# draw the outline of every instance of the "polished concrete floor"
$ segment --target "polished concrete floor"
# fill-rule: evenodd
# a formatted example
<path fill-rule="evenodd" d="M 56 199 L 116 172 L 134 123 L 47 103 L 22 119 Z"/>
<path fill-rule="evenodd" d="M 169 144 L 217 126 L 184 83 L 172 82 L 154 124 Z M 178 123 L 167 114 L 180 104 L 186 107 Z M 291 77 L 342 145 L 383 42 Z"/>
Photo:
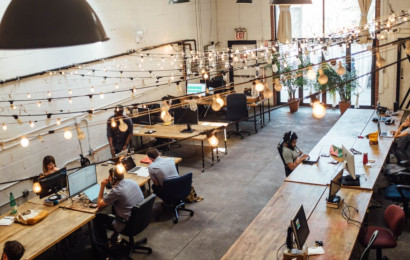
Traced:
<path fill-rule="evenodd" d="M 276 146 L 285 131 L 291 130 L 297 132 L 299 136 L 298 145 L 303 151 L 309 152 L 321 138 L 334 124 L 340 117 L 339 110 L 329 109 L 325 117 L 321 121 L 312 117 L 310 108 L 302 108 L 296 113 L 290 114 L 286 107 L 271 112 L 271 122 L 254 134 L 253 124 L 249 122 L 240 123 L 242 129 L 251 131 L 252 135 L 243 139 L 233 136 L 228 140 L 228 154 L 221 154 L 221 160 L 212 166 L 209 148 L 206 154 L 206 171 L 201 173 L 200 148 L 199 144 L 189 141 L 183 142 L 181 148 L 173 148 L 165 153 L 169 155 L 181 156 L 183 160 L 179 167 L 181 175 L 192 171 L 194 175 L 193 184 L 198 194 L 205 199 L 200 202 L 188 204 L 187 208 L 194 210 L 196 214 L 191 218 L 188 213 L 181 212 L 179 224 L 172 224 L 172 215 L 163 215 L 158 221 L 156 217 L 161 211 L 161 203 L 158 199 L 154 206 L 154 216 L 148 228 L 136 238 L 147 236 L 149 245 L 153 250 L 152 255 L 134 254 L 133 259 L 220 259 L 275 193 L 282 184 L 285 177 L 283 166 L 277 151 Z M 74 234 L 71 243 L 62 243 L 59 250 L 54 246 L 38 258 L 40 259 L 89 259 L 93 257 L 86 226 L 80 231 Z M 399 238 L 398 250 L 393 249 L 385 250 L 384 254 L 393 259 L 407 259 L 410 254 L 410 227 L 407 223 L 404 233 Z M 370 211 L 369 218 L 369 224 L 376 223 L 382 225 L 383 208 Z M 359 259 L 362 248 L 357 245 L 351 259 Z M 376 197 L 382 201 L 382 193 L 376 193 Z M 375 258 L 373 251 L 370 260 Z"/>

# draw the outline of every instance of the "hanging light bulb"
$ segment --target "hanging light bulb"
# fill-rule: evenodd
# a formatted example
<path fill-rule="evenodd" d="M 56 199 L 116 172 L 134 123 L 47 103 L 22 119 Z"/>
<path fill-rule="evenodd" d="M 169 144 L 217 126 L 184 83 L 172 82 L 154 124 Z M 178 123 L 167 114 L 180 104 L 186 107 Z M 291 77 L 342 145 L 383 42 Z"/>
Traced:
<path fill-rule="evenodd" d="M 29 145 L 29 141 L 24 135 L 21 140 L 21 146 L 23 147 L 27 147 Z"/>
<path fill-rule="evenodd" d="M 318 82 L 322 85 L 326 84 L 328 82 L 328 78 L 324 73 L 322 69 L 319 69 L 319 73 Z"/>
<path fill-rule="evenodd" d="M 29 93 L 27 93 L 27 98 L 31 98 L 31 94 Z"/>
<path fill-rule="evenodd" d="M 320 119 L 324 117 L 326 113 L 326 110 L 323 104 L 322 105 L 318 99 L 317 101 L 313 102 L 312 107 L 312 113 L 314 117 Z"/>
<path fill-rule="evenodd" d="M 276 63 L 272 65 L 272 71 L 276 73 L 278 72 L 278 68 L 276 64 Z"/>
<path fill-rule="evenodd" d="M 273 95 L 273 91 L 266 85 L 264 89 L 263 94 L 264 98 L 266 98 L 270 99 Z"/>
<path fill-rule="evenodd" d="M 81 140 L 85 139 L 85 135 L 83 131 L 80 129 L 79 125 L 76 125 L 77 136 L 79 140 Z"/>
<path fill-rule="evenodd" d="M 70 95 L 72 95 L 72 90 L 70 88 L 68 91 L 69 96 Z"/>
<path fill-rule="evenodd" d="M 103 92 L 100 92 L 100 99 L 104 99 L 104 95 Z"/>
<path fill-rule="evenodd" d="M 51 95 L 51 92 L 49 91 L 48 90 L 47 94 L 50 98 Z"/>
<path fill-rule="evenodd" d="M 41 101 L 38 101 L 37 103 L 37 107 L 41 107 L 41 103 L 42 105 Z"/>
<path fill-rule="evenodd" d="M 122 118 L 119 118 L 119 122 L 120 122 L 119 126 L 119 130 L 122 132 L 126 132 L 128 129 L 128 125 L 124 122 Z"/>
<path fill-rule="evenodd" d="M 211 107 L 214 111 L 218 111 L 223 107 L 216 101 L 216 97 L 214 95 L 213 100 Z"/>
<path fill-rule="evenodd" d="M 6 131 L 7 129 L 7 125 L 4 123 L 2 123 L 2 127 L 3 131 Z"/>
<path fill-rule="evenodd" d="M 264 90 L 264 85 L 262 83 L 258 82 L 255 84 L 255 91 L 256 89 L 259 93 L 260 92 Z"/>
<path fill-rule="evenodd" d="M 59 118 L 57 118 L 56 123 L 56 125 L 61 125 L 61 119 Z"/>
<path fill-rule="evenodd" d="M 217 93 L 216 97 L 216 101 L 222 108 L 224 105 L 224 101 Z"/>
<path fill-rule="evenodd" d="M 377 52 L 376 55 L 376 60 L 377 58 L 376 63 L 377 67 L 380 68 L 385 67 L 387 65 L 387 61 L 381 56 L 379 52 Z"/>
<path fill-rule="evenodd" d="M 346 72 L 346 68 L 344 68 L 341 61 L 339 61 L 339 65 L 337 69 L 337 74 L 341 76 L 343 76 Z"/>
<path fill-rule="evenodd" d="M 29 124 L 31 128 L 34 128 L 35 124 L 33 121 L 29 121 Z"/>
<path fill-rule="evenodd" d="M 34 183 L 33 181 L 33 192 L 37 194 L 38 194 L 40 193 L 42 189 L 40 184 L 39 183 L 37 179 Z"/>
<path fill-rule="evenodd" d="M 72 98 L 70 96 L 68 100 L 69 104 L 72 104 Z"/>
<path fill-rule="evenodd" d="M 117 124 L 114 119 L 115 118 L 111 118 L 111 127 L 114 128 L 118 125 Z"/>
<path fill-rule="evenodd" d="M 38 135 L 38 138 L 40 142 L 44 142 L 44 141 L 41 135 Z"/>
<path fill-rule="evenodd" d="M 282 85 L 279 79 L 280 78 L 275 78 L 274 83 L 274 87 L 275 91 L 279 92 L 281 91 L 283 86 Z"/>
<path fill-rule="evenodd" d="M 213 134 L 209 134 L 211 135 L 208 135 L 208 141 L 211 146 L 212 147 L 216 147 L 218 146 L 218 142 L 219 142 L 217 137 Z"/>
<path fill-rule="evenodd" d="M 126 170 L 123 164 L 120 163 L 116 165 L 116 168 L 117 172 L 121 174 L 125 172 Z"/>
<path fill-rule="evenodd" d="M 172 82 L 174 79 L 175 79 L 173 74 L 172 73 L 170 78 Z"/>
<path fill-rule="evenodd" d="M 64 133 L 64 137 L 66 140 L 70 140 L 72 137 L 72 132 L 67 128 L 66 128 Z"/>
<path fill-rule="evenodd" d="M 134 95 L 137 94 L 137 88 L 134 86 L 132 90 L 132 91 Z"/>
<path fill-rule="evenodd" d="M 313 67 L 309 67 L 307 74 L 308 79 L 313 80 L 317 79 L 316 78 L 316 74 L 312 68 Z"/>
<path fill-rule="evenodd" d="M 206 71 L 203 75 L 203 77 L 206 81 L 209 77 L 208 72 L 207 74 Z"/>
<path fill-rule="evenodd" d="M 94 88 L 95 87 L 91 86 L 90 91 L 92 93 L 94 93 Z"/>
<path fill-rule="evenodd" d="M 16 109 L 16 107 L 13 103 L 13 101 L 10 101 L 10 108 L 14 110 Z"/>
<path fill-rule="evenodd" d="M 115 83 L 115 89 L 118 89 L 119 87 L 118 83 Z"/>

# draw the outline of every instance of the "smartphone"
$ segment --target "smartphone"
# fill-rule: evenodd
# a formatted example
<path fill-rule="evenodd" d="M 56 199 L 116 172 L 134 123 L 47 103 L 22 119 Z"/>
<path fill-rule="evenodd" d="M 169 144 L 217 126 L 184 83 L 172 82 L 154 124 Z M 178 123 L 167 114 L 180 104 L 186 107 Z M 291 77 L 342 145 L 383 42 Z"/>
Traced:
<path fill-rule="evenodd" d="M 322 152 L 321 157 L 330 157 L 330 155 L 328 154 L 323 153 Z"/>

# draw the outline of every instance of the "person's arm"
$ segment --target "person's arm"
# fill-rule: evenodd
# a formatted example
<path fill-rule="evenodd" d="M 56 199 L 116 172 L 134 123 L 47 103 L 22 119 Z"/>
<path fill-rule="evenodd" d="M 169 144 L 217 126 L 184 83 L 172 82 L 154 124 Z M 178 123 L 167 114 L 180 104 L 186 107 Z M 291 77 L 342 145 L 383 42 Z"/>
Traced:
<path fill-rule="evenodd" d="M 110 119 L 112 118 L 109 118 L 107 122 L 107 138 L 109 143 L 111 155 L 114 157 L 115 155 L 115 150 L 113 145 L 112 134 L 111 124 Z"/>
<path fill-rule="evenodd" d="M 297 159 L 293 162 L 291 162 L 287 163 L 287 165 L 292 172 L 303 160 L 304 160 L 309 156 L 305 154 L 303 154 L 296 158 Z"/>
<path fill-rule="evenodd" d="M 113 144 L 112 138 L 111 136 L 109 137 L 108 138 L 110 149 L 110 151 L 113 158 L 115 155 L 115 150 Z"/>
<path fill-rule="evenodd" d="M 151 167 L 148 167 L 148 171 L 151 179 L 156 186 L 159 186 L 159 183 L 155 176 L 154 171 L 155 170 Z"/>
<path fill-rule="evenodd" d="M 124 121 L 127 125 L 128 126 L 127 133 L 128 134 L 123 148 L 121 149 L 124 150 L 128 148 L 128 145 L 131 141 L 133 134 L 133 125 L 131 119 L 127 118 L 125 119 L 124 120 Z"/>
<path fill-rule="evenodd" d="M 409 127 L 410 125 L 410 123 L 406 121 L 407 122 L 405 122 L 399 126 L 398 130 L 394 132 L 394 136 L 392 137 L 397 138 L 399 138 L 405 136 L 409 134 L 408 131 L 404 131 L 402 130 L 406 127 Z"/>
<path fill-rule="evenodd" d="M 128 135 L 125 143 L 123 148 L 122 149 L 122 150 L 126 150 L 128 148 L 128 144 L 129 144 L 132 138 L 132 133 Z"/>
<path fill-rule="evenodd" d="M 98 197 L 97 203 L 97 207 L 100 209 L 101 209 L 107 206 L 107 204 L 103 199 L 105 186 L 107 185 L 108 181 L 108 179 L 103 179 L 103 182 L 102 180 L 101 185 Z"/>

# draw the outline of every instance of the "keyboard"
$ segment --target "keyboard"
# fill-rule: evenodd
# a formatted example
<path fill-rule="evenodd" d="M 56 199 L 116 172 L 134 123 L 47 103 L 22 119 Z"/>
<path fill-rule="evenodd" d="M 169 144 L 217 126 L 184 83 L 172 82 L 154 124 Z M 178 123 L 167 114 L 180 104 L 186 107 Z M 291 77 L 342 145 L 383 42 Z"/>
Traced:
<path fill-rule="evenodd" d="M 356 175 L 356 179 L 355 180 L 350 176 L 343 176 L 342 179 L 342 185 L 347 186 L 360 186 L 360 176 L 358 175 Z"/>
<path fill-rule="evenodd" d="M 130 173 L 137 173 L 137 172 L 141 167 L 138 166 L 133 168 L 130 170 L 126 172 Z"/>

